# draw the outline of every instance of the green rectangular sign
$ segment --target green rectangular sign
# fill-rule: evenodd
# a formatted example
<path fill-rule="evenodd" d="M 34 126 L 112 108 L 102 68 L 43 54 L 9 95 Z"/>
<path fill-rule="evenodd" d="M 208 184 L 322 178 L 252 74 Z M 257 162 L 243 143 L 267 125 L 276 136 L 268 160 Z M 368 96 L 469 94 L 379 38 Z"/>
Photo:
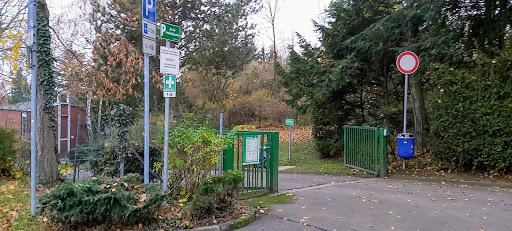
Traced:
<path fill-rule="evenodd" d="M 169 23 L 161 22 L 160 25 L 159 30 L 160 28 L 160 38 L 163 39 L 169 40 L 175 42 L 180 42 L 181 39 L 180 28 L 179 26 L 170 24 Z"/>
<path fill-rule="evenodd" d="M 258 135 L 245 135 L 247 136 L 243 136 L 243 165 L 259 164 L 259 160 L 260 152 L 259 154 L 260 146 L 260 140 Z"/>
<path fill-rule="evenodd" d="M 289 126 L 293 126 L 294 124 L 294 119 L 286 119 L 285 124 Z"/>
<path fill-rule="evenodd" d="M 165 75 L 164 78 L 164 97 L 176 97 L 176 77 L 175 75 L 171 76 L 169 75 Z"/>

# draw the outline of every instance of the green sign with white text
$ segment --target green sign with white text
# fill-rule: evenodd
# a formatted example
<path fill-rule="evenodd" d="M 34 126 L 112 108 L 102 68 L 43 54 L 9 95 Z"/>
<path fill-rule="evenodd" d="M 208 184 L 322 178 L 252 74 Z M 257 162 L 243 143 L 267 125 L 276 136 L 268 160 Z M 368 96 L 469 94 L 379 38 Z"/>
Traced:
<path fill-rule="evenodd" d="M 294 124 L 294 119 L 286 119 L 285 124 L 289 126 L 293 126 Z"/>
<path fill-rule="evenodd" d="M 161 22 L 160 25 L 160 38 L 163 39 L 169 40 L 175 42 L 180 42 L 181 39 L 180 28 L 179 26 L 170 24 L 169 23 Z"/>
<path fill-rule="evenodd" d="M 172 97 L 172 98 L 176 97 L 176 77 L 175 75 L 171 76 L 169 75 L 165 75 L 164 78 L 164 97 Z"/>

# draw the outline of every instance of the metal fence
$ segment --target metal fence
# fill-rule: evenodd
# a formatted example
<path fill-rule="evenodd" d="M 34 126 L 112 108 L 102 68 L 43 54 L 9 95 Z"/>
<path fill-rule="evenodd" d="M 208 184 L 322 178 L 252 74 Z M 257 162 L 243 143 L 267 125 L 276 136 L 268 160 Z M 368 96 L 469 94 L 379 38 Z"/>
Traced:
<path fill-rule="evenodd" d="M 344 126 L 344 160 L 345 166 L 349 167 L 383 177 L 383 176 L 387 176 L 387 149 L 385 135 L 385 129 L 381 128 L 372 127 Z"/>
<path fill-rule="evenodd" d="M 223 171 L 234 170 L 239 170 L 243 172 L 244 176 L 243 188 L 245 192 L 258 191 L 266 191 L 269 193 L 275 193 L 278 191 L 279 139 L 279 132 L 263 131 L 236 131 L 235 134 L 233 146 L 229 147 L 223 151 Z M 243 164 L 243 144 L 243 136 L 258 136 L 260 142 L 259 163 L 255 164 Z"/>

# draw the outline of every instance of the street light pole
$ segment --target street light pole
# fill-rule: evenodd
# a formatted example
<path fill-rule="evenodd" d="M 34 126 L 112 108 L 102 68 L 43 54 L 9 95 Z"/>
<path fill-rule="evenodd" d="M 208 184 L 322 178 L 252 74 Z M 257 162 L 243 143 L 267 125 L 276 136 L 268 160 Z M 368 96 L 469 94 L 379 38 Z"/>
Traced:
<path fill-rule="evenodd" d="M 36 19 L 37 14 L 36 11 L 36 4 L 35 0 L 31 0 L 28 4 L 28 21 L 29 37 L 32 36 L 31 44 L 29 44 L 30 49 L 31 53 L 31 162 L 30 160 L 31 166 L 31 214 L 34 215 L 36 211 L 36 199 L 37 171 L 36 166 L 37 161 L 36 154 L 37 156 L 36 143 L 37 131 L 36 127 L 37 119 L 36 115 L 37 113 L 37 59 L 37 49 L 36 42 L 37 38 L 36 33 L 37 29 L 36 24 L 37 20 Z"/>

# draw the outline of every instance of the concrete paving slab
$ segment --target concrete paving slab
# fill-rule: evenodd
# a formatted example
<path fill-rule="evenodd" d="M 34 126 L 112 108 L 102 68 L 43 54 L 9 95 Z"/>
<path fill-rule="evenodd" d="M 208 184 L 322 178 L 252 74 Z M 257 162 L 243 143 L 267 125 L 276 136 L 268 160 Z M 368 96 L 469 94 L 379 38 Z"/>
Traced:
<path fill-rule="evenodd" d="M 254 222 L 241 230 L 386 230 L 487 230 L 512 230 L 512 192 L 492 188 L 470 187 L 457 187 L 440 184 L 425 183 L 410 181 L 399 181 L 374 178 L 355 181 L 355 177 L 349 178 L 337 177 L 340 183 L 329 184 L 322 187 L 313 187 L 295 191 L 297 199 L 294 204 L 284 205 L 273 205 L 270 212 L 266 215 L 262 215 Z M 299 174 L 295 176 L 282 176 L 284 180 L 280 179 L 280 184 L 299 185 L 294 181 L 309 179 L 308 182 L 325 182 L 332 177 L 323 178 L 313 175 L 304 176 Z M 286 183 L 288 179 L 293 183 Z"/>
<path fill-rule="evenodd" d="M 321 175 L 305 174 L 289 173 L 285 173 L 279 172 L 279 183 L 278 187 L 279 191 L 283 191 L 293 189 L 309 187 L 319 185 L 339 183 L 343 182 L 360 180 L 361 178 L 346 176 Z"/>
<path fill-rule="evenodd" d="M 310 226 L 302 224 L 300 222 L 288 220 L 284 219 L 284 218 L 272 216 L 268 214 L 260 214 L 256 221 L 243 228 L 237 230 L 252 231 L 260 231 L 264 230 L 269 231 L 279 230 L 288 231 L 298 230 L 317 231 L 321 229 Z M 264 224 L 263 226 L 260 224 Z"/>

